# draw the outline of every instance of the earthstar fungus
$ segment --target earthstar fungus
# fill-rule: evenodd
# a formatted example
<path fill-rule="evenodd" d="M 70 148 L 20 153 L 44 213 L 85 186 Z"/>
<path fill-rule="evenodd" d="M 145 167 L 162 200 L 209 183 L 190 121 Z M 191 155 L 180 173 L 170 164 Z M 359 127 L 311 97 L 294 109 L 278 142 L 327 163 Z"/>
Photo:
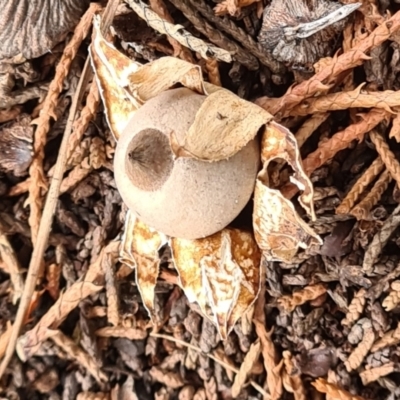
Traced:
<path fill-rule="evenodd" d="M 290 262 L 299 249 L 321 244 L 321 239 L 298 215 L 292 203 L 277 190 L 268 187 L 268 163 L 277 158 L 287 161 L 294 171 L 291 181 L 302 191 L 298 201 L 314 220 L 313 187 L 303 169 L 296 140 L 290 131 L 275 122 L 267 111 L 252 103 L 244 100 L 227 90 L 204 81 L 199 66 L 171 57 L 164 57 L 144 65 L 132 61 L 103 39 L 99 31 L 99 16 L 94 22 L 94 39 L 90 49 L 90 55 L 102 98 L 108 123 L 117 143 L 114 172 L 118 189 L 130 210 L 127 215 L 120 260 L 136 269 L 136 281 L 145 306 L 153 320 L 157 322 L 154 306 L 155 287 L 160 266 L 159 250 L 167 244 L 171 249 L 172 261 L 179 275 L 179 284 L 191 302 L 197 302 L 205 315 L 215 323 L 222 338 L 226 338 L 236 322 L 256 300 L 260 289 L 261 258 Z M 255 195 L 253 221 L 254 234 L 228 226 L 251 197 L 254 189 Z"/>

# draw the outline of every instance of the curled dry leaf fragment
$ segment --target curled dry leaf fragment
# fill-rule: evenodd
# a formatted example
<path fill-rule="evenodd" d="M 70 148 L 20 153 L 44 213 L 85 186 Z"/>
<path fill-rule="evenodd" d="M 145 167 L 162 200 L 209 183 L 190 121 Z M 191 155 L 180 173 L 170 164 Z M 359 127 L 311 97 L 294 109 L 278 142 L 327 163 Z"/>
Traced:
<path fill-rule="evenodd" d="M 158 253 L 161 247 L 167 243 L 166 236 L 145 225 L 130 212 L 128 212 L 125 223 L 124 236 L 122 242 L 121 257 L 122 261 L 135 268 L 136 274 L 136 280 L 144 305 L 150 316 L 154 318 L 154 293 L 159 271 L 160 259 Z"/>
<path fill-rule="evenodd" d="M 272 122 L 265 128 L 262 140 L 261 148 L 261 156 L 263 164 L 263 169 L 259 174 L 256 184 L 254 201 L 253 224 L 256 239 L 259 246 L 268 260 L 282 260 L 290 263 L 299 248 L 305 249 L 314 244 L 322 245 L 322 241 L 318 235 L 299 217 L 294 208 L 293 204 L 278 191 L 268 187 L 268 181 L 267 166 L 273 159 L 280 158 L 286 160 L 292 166 L 294 173 L 293 182 L 304 192 L 300 197 L 301 204 L 315 220 L 313 205 L 313 188 L 311 182 L 303 170 L 298 147 L 294 136 L 285 127 Z"/>
<path fill-rule="evenodd" d="M 216 324 L 223 339 L 227 337 L 236 322 L 256 300 L 260 287 L 260 261 L 261 257 L 258 247 L 251 234 L 237 229 L 225 229 L 215 234 L 201 240 L 171 239 L 171 246 L 174 263 L 180 278 L 180 283 L 189 301 L 198 303 L 204 314 L 210 318 Z"/>

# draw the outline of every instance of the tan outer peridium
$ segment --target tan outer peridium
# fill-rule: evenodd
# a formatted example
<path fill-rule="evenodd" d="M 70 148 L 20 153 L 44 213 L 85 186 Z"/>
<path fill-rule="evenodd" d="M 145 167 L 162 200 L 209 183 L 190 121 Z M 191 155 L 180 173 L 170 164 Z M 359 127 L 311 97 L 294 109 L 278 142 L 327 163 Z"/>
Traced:
<path fill-rule="evenodd" d="M 125 203 L 146 224 L 169 236 L 190 239 L 205 237 L 219 231 L 231 223 L 245 206 L 252 195 L 259 166 L 259 145 L 256 139 L 252 141 L 230 159 L 216 162 L 205 162 L 189 158 L 176 158 L 171 174 L 160 189 L 153 191 L 145 191 L 138 188 L 133 184 L 127 166 L 129 162 L 128 151 L 130 142 L 136 134 L 145 129 L 157 129 L 169 136 L 173 131 L 180 145 L 184 142 L 185 135 L 194 120 L 195 116 L 205 97 L 185 88 L 179 88 L 166 91 L 145 103 L 134 115 L 127 125 L 118 142 L 114 160 L 114 170 L 117 187 Z"/>

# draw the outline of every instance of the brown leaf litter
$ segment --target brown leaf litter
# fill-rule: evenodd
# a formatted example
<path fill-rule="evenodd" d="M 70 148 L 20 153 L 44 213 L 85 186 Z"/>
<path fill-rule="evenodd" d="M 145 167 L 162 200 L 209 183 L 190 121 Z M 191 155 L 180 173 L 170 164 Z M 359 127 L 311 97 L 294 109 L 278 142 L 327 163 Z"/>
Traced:
<path fill-rule="evenodd" d="M 0 396 L 5 398 L 82 399 L 180 399 L 283 398 L 354 399 L 399 398 L 397 385 L 399 328 L 396 316 L 400 305 L 398 207 L 400 177 L 398 168 L 400 63 L 399 41 L 400 15 L 389 1 L 369 0 L 342 18 L 339 2 L 270 2 L 263 15 L 264 2 L 248 0 L 192 0 L 108 1 L 106 12 L 97 4 L 63 2 L 73 11 L 55 14 L 57 0 L 35 0 L 37 13 L 43 24 L 27 25 L 33 46 L 26 48 L 24 36 L 2 47 L 12 59 L 0 62 L 0 199 Z M 142 224 L 123 204 L 114 179 L 113 153 L 127 116 L 141 107 L 148 99 L 178 84 L 208 97 L 184 143 L 172 142 L 175 156 L 213 161 L 230 157 L 255 136 L 261 145 L 261 163 L 253 198 L 232 225 L 208 238 L 193 241 L 166 237 Z M 278 34 L 279 47 L 265 41 L 265 32 Z M 100 21 L 114 28 L 99 35 Z M 3 9 L 10 10 L 16 3 L 4 2 Z M 58 17 L 61 23 L 44 35 Z M 90 77 L 91 66 L 96 70 L 95 80 Z M 46 54 L 35 50 L 43 44 Z"/>

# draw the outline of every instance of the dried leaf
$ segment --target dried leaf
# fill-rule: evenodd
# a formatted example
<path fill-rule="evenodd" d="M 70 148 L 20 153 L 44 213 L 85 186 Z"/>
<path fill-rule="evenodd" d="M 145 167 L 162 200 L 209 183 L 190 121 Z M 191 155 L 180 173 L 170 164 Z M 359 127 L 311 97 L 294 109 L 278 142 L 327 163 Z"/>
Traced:
<path fill-rule="evenodd" d="M 143 303 L 151 318 L 155 319 L 154 304 L 155 288 L 159 271 L 160 260 L 159 253 L 160 248 L 167 243 L 167 237 L 144 224 L 132 213 L 128 211 L 125 224 L 124 235 L 122 240 L 121 257 L 122 261 L 135 268 L 136 274 L 136 282 L 142 298 Z"/>
<path fill-rule="evenodd" d="M 289 130 L 271 121 L 266 127 L 263 135 L 261 156 L 263 164 L 263 170 L 259 173 L 255 190 L 255 205 L 253 215 L 253 223 L 256 241 L 268 260 L 277 260 L 290 263 L 296 253 L 300 247 L 306 249 L 315 244 L 322 244 L 322 240 L 297 214 L 292 203 L 283 197 L 280 191 L 268 188 L 268 176 L 267 169 L 270 162 L 277 158 L 286 160 L 292 167 L 294 171 L 293 182 L 304 192 L 300 197 L 300 201 L 304 209 L 315 219 L 313 203 L 313 188 L 309 179 L 303 170 L 299 151 L 296 140 Z"/>
<path fill-rule="evenodd" d="M 178 156 L 182 153 L 206 161 L 217 161 L 230 158 L 240 150 L 257 135 L 260 128 L 272 120 L 272 116 L 266 111 L 250 102 L 241 99 L 237 96 L 227 90 L 221 88 L 207 97 L 196 114 L 195 120 L 188 130 L 184 143 L 180 145 L 180 148 L 175 150 Z"/>
<path fill-rule="evenodd" d="M 101 16 L 96 16 L 93 21 L 93 39 L 89 51 L 90 57 L 103 103 L 108 124 L 115 138 L 119 138 L 128 121 L 135 111 L 139 106 L 136 102 L 134 97 L 130 96 L 126 89 L 129 84 L 128 76 L 137 71 L 142 64 L 133 61 L 120 52 L 103 38 L 100 29 Z"/>
<path fill-rule="evenodd" d="M 235 378 L 234 382 L 231 389 L 232 391 L 232 395 L 234 398 L 238 396 L 244 385 L 249 374 L 250 374 L 253 367 L 258 360 L 260 353 L 260 341 L 259 339 L 252 344 L 242 363 L 239 371 Z"/>
<path fill-rule="evenodd" d="M 205 315 L 209 316 L 216 325 L 222 338 L 226 338 L 236 322 L 254 302 L 260 289 L 260 254 L 256 244 L 251 234 L 235 229 L 225 229 L 204 239 L 192 240 L 173 238 L 171 242 L 172 254 L 175 266 L 178 271 L 181 285 L 189 301 L 198 303 Z"/>

